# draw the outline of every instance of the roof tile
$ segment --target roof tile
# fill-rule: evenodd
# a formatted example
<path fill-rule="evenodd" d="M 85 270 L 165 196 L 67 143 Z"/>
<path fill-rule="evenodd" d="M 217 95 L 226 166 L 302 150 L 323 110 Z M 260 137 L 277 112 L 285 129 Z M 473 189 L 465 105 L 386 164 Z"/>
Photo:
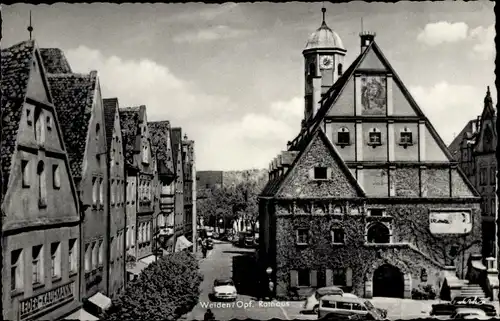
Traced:
<path fill-rule="evenodd" d="M 35 42 L 30 40 L 22 42 L 5 49 L 1 49 L 1 108 L 2 128 L 0 144 L 1 164 L 3 177 L 2 181 L 4 185 L 2 190 L 4 194 L 7 189 L 6 187 L 8 183 L 12 157 L 17 143 L 17 136 L 22 109 L 27 89 L 31 68 L 31 64 L 34 54 Z"/>
<path fill-rule="evenodd" d="M 170 121 L 157 121 L 153 122 L 147 122 L 152 149 L 153 154 L 155 155 L 158 162 L 158 170 L 160 174 L 174 174 L 174 164 L 172 152 L 171 139 L 170 141 L 171 133 Z"/>
<path fill-rule="evenodd" d="M 49 74 L 48 78 L 55 105 L 57 110 L 70 163 L 70 166 L 73 177 L 81 177 L 82 173 L 82 166 L 86 145 L 88 128 L 91 116 L 95 89 L 97 81 L 95 73 L 91 72 L 90 74 Z"/>
<path fill-rule="evenodd" d="M 40 52 L 44 65 L 46 73 L 72 73 L 71 68 L 62 50 L 58 48 L 41 48 Z"/>
<path fill-rule="evenodd" d="M 137 152 L 136 140 L 139 132 L 140 107 L 127 107 L 123 108 L 119 108 L 119 113 L 123 142 L 124 144 L 125 160 L 128 165 L 135 166 L 134 161 L 134 153 Z"/>

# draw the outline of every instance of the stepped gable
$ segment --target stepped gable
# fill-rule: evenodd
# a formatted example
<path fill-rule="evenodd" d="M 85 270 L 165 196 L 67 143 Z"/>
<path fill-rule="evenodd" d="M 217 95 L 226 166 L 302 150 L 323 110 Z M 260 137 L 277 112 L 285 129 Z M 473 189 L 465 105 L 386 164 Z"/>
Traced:
<path fill-rule="evenodd" d="M 65 144 L 69 159 L 71 172 L 74 177 L 81 177 L 83 160 L 85 153 L 87 138 L 88 128 L 92 112 L 93 103 L 97 81 L 97 72 L 92 72 L 89 74 L 49 74 L 48 79 L 62 130 Z"/>
<path fill-rule="evenodd" d="M 127 107 L 123 108 L 119 108 L 119 112 L 120 122 L 122 133 L 122 137 L 124 141 L 124 149 L 125 160 L 128 166 L 135 166 L 134 161 L 134 155 L 137 150 L 136 145 L 136 140 L 139 130 L 139 121 L 140 107 Z"/>
<path fill-rule="evenodd" d="M 104 123 L 105 121 L 105 126 L 107 145 L 107 150 L 110 151 L 111 149 L 111 143 L 113 139 L 114 121 L 115 123 L 116 110 L 118 107 L 118 99 L 116 98 L 107 98 L 103 100 L 104 114 L 105 118 Z"/>
<path fill-rule="evenodd" d="M 152 122 L 147 122 L 151 144 L 151 149 L 157 160 L 158 172 L 161 174 L 174 174 L 174 164 L 172 154 L 172 149 L 169 143 L 170 143 L 171 129 L 169 121 L 156 121 Z"/>
<path fill-rule="evenodd" d="M 40 52 L 45 69 L 46 73 L 55 73 L 53 74 L 62 73 L 72 73 L 71 68 L 62 50 L 58 48 L 40 48 Z"/>
<path fill-rule="evenodd" d="M 17 135 L 23 106 L 30 76 L 31 65 L 34 58 L 35 46 L 35 42 L 31 40 L 19 43 L 1 51 L 1 104 L 2 126 L 0 145 L 3 187 L 2 192 L 5 194 L 11 168 L 12 156 L 15 150 L 17 142 Z"/>

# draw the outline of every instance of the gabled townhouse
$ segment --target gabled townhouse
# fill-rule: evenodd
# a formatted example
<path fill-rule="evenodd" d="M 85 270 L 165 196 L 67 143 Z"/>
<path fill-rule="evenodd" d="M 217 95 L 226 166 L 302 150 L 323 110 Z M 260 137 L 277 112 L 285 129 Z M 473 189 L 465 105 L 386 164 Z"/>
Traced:
<path fill-rule="evenodd" d="M 184 183 L 184 189 L 183 193 L 184 199 L 184 235 L 189 241 L 193 243 L 193 251 L 196 252 L 196 242 L 192 241 L 196 239 L 197 226 L 196 211 L 196 177 L 194 153 L 194 140 L 189 140 L 187 134 L 185 134 L 183 139 L 182 146 Z"/>
<path fill-rule="evenodd" d="M 152 150 L 157 162 L 158 176 L 158 186 L 154 192 L 158 200 L 159 209 L 158 214 L 154 223 L 154 242 L 156 242 L 156 248 L 162 248 L 171 253 L 174 251 L 174 207 L 175 185 L 175 179 L 174 162 L 172 153 L 171 132 L 170 121 L 156 121 L 148 123 L 149 132 L 151 140 Z"/>
<path fill-rule="evenodd" d="M 495 299 L 495 283 L 487 277 L 481 262 L 481 216 L 479 195 L 452 157 L 439 135 L 410 94 L 375 41 L 375 34 L 366 32 L 360 34 L 360 53 L 348 69 L 342 68 L 346 51 L 339 36 L 328 27 L 323 19 L 321 27 L 311 35 L 304 50 L 305 108 L 302 130 L 270 164 L 269 181 L 259 197 L 260 243 L 259 254 L 261 274 L 266 281 L 272 281 L 274 295 L 285 298 L 304 296 L 311 288 L 336 285 L 363 297 L 383 296 L 411 298 L 412 289 L 430 284 L 444 299 L 482 287 L 481 294 Z"/>
<path fill-rule="evenodd" d="M 182 130 L 179 126 L 175 128 L 172 128 L 172 142 L 173 156 L 176 174 L 175 186 L 174 223 L 175 245 L 175 251 L 182 251 L 193 245 L 184 235 L 185 233 L 185 223 L 184 190 L 184 163 L 182 141 Z"/>
<path fill-rule="evenodd" d="M 110 264 L 107 289 L 110 296 L 114 296 L 123 291 L 126 279 L 125 264 L 125 255 L 127 236 L 125 205 L 126 207 L 125 178 L 125 157 L 123 149 L 123 140 L 121 130 L 119 114 L 119 103 L 117 98 L 103 99 L 105 122 L 107 150 L 109 186 L 108 191 L 108 207 L 109 217 L 108 230 L 109 248 L 107 260 Z"/>
<path fill-rule="evenodd" d="M 483 258 L 492 257 L 498 257 L 497 218 L 497 198 L 496 194 L 497 166 L 496 158 L 497 134 L 496 120 L 497 116 L 496 110 L 493 106 L 493 103 L 490 91 L 488 86 L 484 100 L 482 114 L 475 119 L 469 121 L 459 134 L 448 147 L 450 152 L 461 168 L 478 191 L 482 198 L 482 219 L 483 247 L 482 252 Z"/>
<path fill-rule="evenodd" d="M 143 105 L 138 107 L 128 107 L 119 109 L 119 115 L 124 143 L 127 179 L 127 183 L 131 182 L 127 189 L 131 188 L 126 197 L 131 200 L 131 207 L 127 206 L 127 211 L 132 210 L 127 213 L 127 227 L 131 227 L 133 235 L 132 245 L 134 248 L 128 251 L 133 257 L 131 266 L 126 268 L 129 274 L 136 275 L 146 266 L 154 261 L 152 238 L 154 210 L 154 200 L 153 189 L 155 170 L 151 150 L 151 145 L 147 123 L 146 106 Z M 135 203 L 135 208 L 132 207 L 133 203 Z"/>
<path fill-rule="evenodd" d="M 80 307 L 80 266 L 79 258 L 81 233 L 80 228 L 81 219 L 77 190 L 71 176 L 70 164 L 60 122 L 61 118 L 50 90 L 40 52 L 34 41 L 29 40 L 1 50 L 2 90 L 1 105 L 2 119 L 0 149 L 2 169 L 2 258 L 2 320 L 18 320 L 37 319 L 52 320 L 62 318 Z"/>
<path fill-rule="evenodd" d="M 45 59 L 48 70 L 58 73 L 48 73 L 48 78 L 55 105 L 60 119 L 63 136 L 67 151 L 72 175 L 82 202 L 89 205 L 83 213 L 83 228 L 81 258 L 84 272 L 81 276 L 82 288 L 82 298 L 88 311 L 95 314 L 107 309 L 111 304 L 111 300 L 108 296 L 109 261 L 107 260 L 109 251 L 108 232 L 109 225 L 108 190 L 108 163 L 104 111 L 99 80 L 96 70 L 86 74 L 72 73 L 66 61 L 62 52 L 52 49 L 44 49 L 45 58 L 51 57 L 50 52 L 58 52 L 58 59 Z"/>

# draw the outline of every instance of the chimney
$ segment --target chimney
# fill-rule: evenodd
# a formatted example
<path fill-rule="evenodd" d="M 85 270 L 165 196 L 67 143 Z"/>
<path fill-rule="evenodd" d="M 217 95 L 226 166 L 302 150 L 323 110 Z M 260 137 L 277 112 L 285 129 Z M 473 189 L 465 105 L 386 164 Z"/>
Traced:
<path fill-rule="evenodd" d="M 373 33 L 368 31 L 364 31 L 359 34 L 360 35 L 361 45 L 361 53 L 363 53 L 373 41 L 376 35 L 376 33 Z"/>

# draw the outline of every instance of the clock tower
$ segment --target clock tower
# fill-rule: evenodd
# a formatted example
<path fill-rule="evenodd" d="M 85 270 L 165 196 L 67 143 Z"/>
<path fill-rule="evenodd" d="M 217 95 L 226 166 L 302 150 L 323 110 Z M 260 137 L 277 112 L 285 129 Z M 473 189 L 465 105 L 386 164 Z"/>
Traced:
<path fill-rule="evenodd" d="M 337 80 L 342 75 L 343 69 L 344 59 L 346 51 L 339 36 L 326 25 L 325 18 L 326 9 L 322 7 L 323 20 L 321 26 L 315 32 L 311 34 L 303 51 L 305 76 L 305 109 L 303 125 L 307 126 L 315 116 L 320 106 L 320 101 L 323 95 Z"/>

